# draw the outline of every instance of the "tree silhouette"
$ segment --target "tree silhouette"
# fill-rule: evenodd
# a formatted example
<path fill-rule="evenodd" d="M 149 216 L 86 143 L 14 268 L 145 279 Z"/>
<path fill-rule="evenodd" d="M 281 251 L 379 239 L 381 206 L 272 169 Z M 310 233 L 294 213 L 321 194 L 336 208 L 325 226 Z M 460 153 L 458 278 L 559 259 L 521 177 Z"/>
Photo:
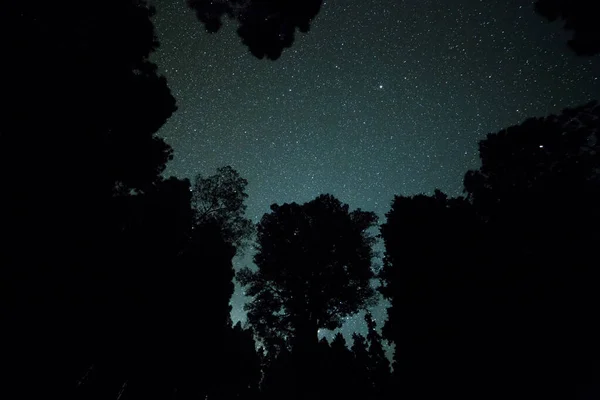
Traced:
<path fill-rule="evenodd" d="M 474 209 L 464 198 L 450 199 L 439 190 L 432 196 L 419 195 L 412 197 L 396 196 L 381 231 L 386 249 L 380 291 L 391 303 L 383 330 L 384 337 L 396 345 L 394 364 L 395 389 L 402 395 L 412 398 L 430 398 L 442 395 L 467 396 L 467 388 L 475 386 L 464 381 L 473 372 L 470 368 L 468 347 L 458 347 L 470 340 L 469 327 L 475 323 L 479 301 L 479 283 L 484 281 L 479 250 L 482 229 Z"/>
<path fill-rule="evenodd" d="M 351 360 L 345 362 L 344 379 L 349 390 L 350 396 L 353 395 L 358 398 L 381 399 L 391 394 L 391 373 L 389 360 L 387 358 L 383 347 L 381 335 L 376 330 L 376 325 L 371 314 L 366 312 L 365 317 L 365 321 L 367 325 L 367 337 L 361 335 L 355 332 L 352 337 L 353 341 L 351 352 Z"/>
<path fill-rule="evenodd" d="M 222 365 L 223 371 L 221 383 L 222 393 L 221 398 L 232 399 L 251 399 L 259 397 L 259 385 L 261 378 L 261 358 L 257 350 L 252 331 L 243 329 L 239 321 L 230 331 L 230 335 L 226 338 L 224 351 L 225 355 Z"/>
<path fill-rule="evenodd" d="M 7 384 L 2 387 L 2 398 L 161 398 L 190 396 L 232 398 L 255 396 L 258 379 L 254 344 L 249 333 L 231 325 L 229 299 L 233 290 L 232 256 L 249 238 L 250 222 L 243 218 L 246 181 L 230 168 L 220 169 L 215 177 L 197 178 L 193 193 L 188 182 L 160 177 L 173 151 L 156 133 L 177 107 L 167 85 L 149 58 L 158 45 L 151 19 L 155 11 L 142 0 L 108 0 L 100 6 L 90 2 L 8 1 L 1 5 L 0 30 L 4 37 L 4 62 L 0 68 L 5 79 L 0 142 L 3 194 L 0 198 L 0 233 L 7 238 L 0 249 L 0 317 L 9 345 L 1 358 Z M 278 19 L 281 31 L 258 38 L 254 29 L 256 12 L 272 13 L 273 9 L 252 6 L 244 16 L 241 33 L 250 47 L 256 50 L 275 36 L 287 39 L 267 44 L 263 53 L 276 59 L 278 46 L 290 46 L 296 27 L 305 30 L 319 8 L 307 17 L 302 6 L 268 18 L 269 24 Z M 236 370 L 236 384 L 228 383 L 227 369 Z M 231 350 L 244 354 L 244 365 L 237 364 Z M 296 26 L 290 31 L 287 27 L 290 20 Z"/>
<path fill-rule="evenodd" d="M 350 212 L 347 206 L 331 195 L 321 195 L 314 200 L 301 205 L 295 203 L 271 206 L 272 213 L 264 215 L 258 226 L 258 252 L 254 258 L 258 270 L 254 272 L 247 268 L 238 273 L 238 279 L 253 299 L 246 307 L 249 322 L 266 345 L 275 345 L 278 339 L 284 338 L 290 346 L 313 347 L 317 345 L 317 332 L 319 328 L 334 329 L 341 326 L 343 317 L 354 313 L 373 302 L 374 292 L 370 285 L 372 249 L 373 238 L 368 231 L 376 222 L 376 217 L 373 213 L 357 210 Z"/>
<path fill-rule="evenodd" d="M 171 148 L 155 134 L 176 108 L 164 78 L 147 59 L 157 46 L 151 19 L 153 12 L 143 1 L 108 0 L 100 7 L 90 2 L 8 1 L 3 3 L 0 21 L 4 42 L 4 58 L 12 60 L 2 64 L 4 102 L 0 140 L 3 195 L 0 200 L 0 233 L 7 238 L 0 250 L 2 325 L 8 327 L 6 334 L 13 345 L 3 356 L 2 366 L 10 365 L 4 389 L 10 398 L 32 398 L 66 396 L 80 377 L 81 370 L 94 362 L 92 354 L 101 354 L 99 327 L 120 295 L 110 290 L 122 284 L 118 278 L 98 299 L 99 288 L 126 258 L 118 252 L 119 233 L 126 220 L 118 220 L 125 195 L 148 192 L 161 181 L 160 175 L 171 155 Z M 115 318 L 108 326 L 119 332 L 121 319 Z"/>
<path fill-rule="evenodd" d="M 10 0 L 3 5 L 3 28 L 14 29 L 6 35 L 6 56 L 13 61 L 3 64 L 3 72 L 9 77 L 3 93 L 8 100 L 3 111 L 3 123 L 0 129 L 1 167 L 5 174 L 2 183 L 5 195 L 0 200 L 3 236 L 10 237 L 0 256 L 11 287 L 2 292 L 11 296 L 17 292 L 28 299 L 41 298 L 51 290 L 70 285 L 68 268 L 99 252 L 104 253 L 109 248 L 115 225 L 123 223 L 114 219 L 123 196 L 135 191 L 139 193 L 149 190 L 161 180 L 160 174 L 171 155 L 171 149 L 155 133 L 175 109 L 175 104 L 164 79 L 147 59 L 157 44 L 150 18 L 154 12 L 141 1 L 106 1 L 100 9 L 88 1 L 75 6 L 71 1 L 54 4 L 35 0 L 24 2 Z M 34 265 L 25 278 L 17 275 Z M 39 251 L 28 251 L 35 244 Z M 42 65 L 41 60 L 53 60 Z M 50 285 L 49 277 L 56 280 Z"/>
<path fill-rule="evenodd" d="M 600 281 L 597 269 L 589 261 L 588 249 L 594 248 L 600 237 L 598 232 L 600 191 L 598 147 L 600 107 L 594 102 L 581 107 L 564 110 L 560 115 L 528 120 L 522 124 L 490 135 L 480 143 L 481 169 L 466 173 L 465 188 L 477 211 L 486 222 L 487 253 L 494 256 L 488 261 L 488 267 L 496 271 L 496 278 L 489 290 L 498 300 L 497 310 L 498 330 L 503 336 L 502 359 L 517 356 L 521 363 L 512 367 L 512 374 L 528 375 L 529 387 L 545 382 L 543 389 L 554 396 L 572 397 L 577 385 L 588 380 L 594 364 L 600 360 L 599 348 L 594 338 L 599 334 L 588 317 L 600 304 L 596 287 Z"/>
<path fill-rule="evenodd" d="M 479 170 L 468 172 L 465 177 L 465 189 L 468 193 L 469 197 L 484 216 L 494 218 L 494 210 L 514 211 L 515 207 L 541 210 L 537 213 L 549 211 L 547 205 L 549 201 L 556 203 L 576 199 L 580 196 L 587 198 L 596 188 L 598 180 L 597 173 L 599 158 L 596 152 L 598 124 L 600 108 L 595 101 L 573 109 L 565 109 L 561 114 L 542 118 L 531 118 L 521 124 L 501 131 L 496 134 L 489 134 L 486 140 L 480 142 L 480 150 L 482 166 Z M 535 203 L 525 203 L 526 199 Z"/>
<path fill-rule="evenodd" d="M 196 224 L 202 224 L 214 223 L 220 227 L 224 239 L 239 250 L 247 246 L 254 232 L 254 227 L 251 220 L 244 217 L 246 206 L 244 202 L 248 196 L 245 191 L 248 182 L 243 178 L 230 166 L 218 168 L 215 175 L 205 178 L 200 175 L 196 176 L 193 190 L 192 203 L 195 214 Z"/>
<path fill-rule="evenodd" d="M 192 206 L 192 192 L 188 181 L 171 178 L 156 185 L 154 189 L 143 194 L 124 198 L 127 204 L 123 213 L 128 216 L 127 223 L 115 232 L 120 249 L 116 251 L 122 258 L 113 273 L 110 267 L 105 279 L 92 285 L 102 301 L 103 319 L 97 323 L 94 333 L 105 343 L 93 359 L 99 370 L 105 371 L 90 391 L 95 395 L 107 396 L 128 381 L 123 396 L 130 399 L 163 399 L 176 394 L 178 398 L 199 397 L 224 398 L 253 397 L 258 389 L 259 363 L 251 333 L 231 325 L 229 302 L 234 289 L 232 280 L 234 275 L 232 260 L 236 250 L 222 235 L 223 230 L 214 219 L 201 221 L 196 218 Z M 101 297 L 101 291 L 110 288 L 110 296 Z"/>
<path fill-rule="evenodd" d="M 527 120 L 522 124 L 490 135 L 480 143 L 481 168 L 467 173 L 465 180 L 467 198 L 449 199 L 439 191 L 432 196 L 396 197 L 381 231 L 386 247 L 382 292 L 392 304 L 382 333 L 396 344 L 394 371 L 398 393 L 414 398 L 432 398 L 442 394 L 468 398 L 542 397 L 555 398 L 574 397 L 580 385 L 590 382 L 594 365 L 600 358 L 599 347 L 594 338 L 599 334 L 589 317 L 600 303 L 597 293 L 598 273 L 588 260 L 588 252 L 598 240 L 597 222 L 600 215 L 597 144 L 599 107 L 591 103 L 575 109 L 567 109 L 561 115 Z"/>
<path fill-rule="evenodd" d="M 324 356 L 323 370 L 321 376 L 321 392 L 323 392 L 322 398 L 340 398 L 357 397 L 358 381 L 350 380 L 352 378 L 357 378 L 352 375 L 354 365 L 353 355 L 349 348 L 342 334 L 339 331 L 334 337 Z"/>
<path fill-rule="evenodd" d="M 158 297 L 161 304 L 155 307 L 163 312 L 164 326 L 160 331 L 165 331 L 163 338 L 168 346 L 166 369 L 162 368 L 164 376 L 172 376 L 172 388 L 177 388 L 177 399 L 189 396 L 229 399 L 243 397 L 250 398 L 257 394 L 260 375 L 260 364 L 251 333 L 243 330 L 240 325 L 232 327 L 230 316 L 231 309 L 230 300 L 234 290 L 233 281 L 234 273 L 232 260 L 236 252 L 235 244 L 244 241 L 240 227 L 250 223 L 243 218 L 246 181 L 229 167 L 219 169 L 217 175 L 205 179 L 197 176 L 193 192 L 187 186 L 188 206 L 191 214 L 188 227 L 183 226 L 186 240 L 162 276 L 163 295 Z M 165 234 L 173 234 L 175 230 L 164 230 Z"/>
<path fill-rule="evenodd" d="M 258 253 L 253 257 L 258 269 L 255 273 L 247 268 L 239 272 L 238 279 L 242 285 L 247 287 L 246 293 L 254 298 L 246 307 L 249 321 L 266 345 L 275 344 L 277 339 L 283 337 L 289 344 L 314 346 L 317 342 L 317 332 L 318 328 L 333 329 L 340 327 L 343 317 L 354 313 L 373 302 L 374 290 L 370 287 L 372 248 L 373 238 L 368 231 L 377 221 L 375 214 L 359 210 L 349 211 L 348 206 L 330 195 L 321 195 L 314 200 L 301 205 L 295 203 L 271 206 L 271 213 L 264 215 L 258 226 Z"/>
<path fill-rule="evenodd" d="M 316 341 L 318 328 L 332 329 L 341 326 L 342 318 L 374 302 L 374 291 L 370 285 L 373 236 L 367 231 L 376 223 L 375 214 L 358 210 L 350 212 L 347 205 L 343 204 L 331 195 L 321 195 L 314 200 L 302 205 L 295 204 L 271 205 L 272 213 L 264 215 L 258 226 L 258 252 L 255 256 L 256 272 L 246 268 L 238 273 L 238 279 L 253 299 L 246 307 L 249 321 L 261 341 L 275 360 L 275 364 L 287 369 L 294 378 L 289 383 L 294 396 L 322 397 L 333 389 L 337 395 L 345 390 L 326 377 L 330 374 L 315 367 L 315 362 L 332 362 L 330 352 Z M 268 397 L 272 395 L 276 377 L 282 371 L 269 368 L 266 373 L 265 389 Z"/>
<path fill-rule="evenodd" d="M 352 335 L 353 343 L 351 349 L 353 358 L 353 362 L 351 365 L 351 370 L 348 379 L 349 382 L 353 382 L 353 390 L 356 394 L 356 398 L 369 398 L 374 396 L 374 390 L 370 374 L 368 370 L 371 364 L 371 360 L 369 352 L 369 345 L 365 337 L 355 332 Z"/>
<path fill-rule="evenodd" d="M 280 351 L 276 353 L 272 352 L 266 354 L 263 364 L 263 378 L 261 384 L 261 396 L 266 399 L 280 399 L 284 393 L 286 398 L 299 398 L 300 388 L 301 386 L 298 377 L 298 365 L 295 361 L 295 355 L 285 347 L 282 347 Z M 326 347 L 329 344 L 325 343 Z"/>
<path fill-rule="evenodd" d="M 371 314 L 367 313 L 365 316 L 365 321 L 368 329 L 367 338 L 369 344 L 368 351 L 368 361 L 366 366 L 371 383 L 372 391 L 372 397 L 375 399 L 381 399 L 385 397 L 390 388 L 391 373 L 390 364 L 385 352 L 382 341 L 382 337 L 376 329 L 376 323 Z"/>
<path fill-rule="evenodd" d="M 5 89 L 6 97 L 12 99 L 5 110 L 6 119 L 3 125 L 3 149 L 27 148 L 29 157 L 14 152 L 5 163 L 16 170 L 15 165 L 33 173 L 39 165 L 52 165 L 52 175 L 68 171 L 70 176 L 85 177 L 78 185 L 108 185 L 110 190 L 122 185 L 140 190 L 157 180 L 171 154 L 170 148 L 155 134 L 175 109 L 175 101 L 169 91 L 165 79 L 157 74 L 156 66 L 147 60 L 158 45 L 150 18 L 155 12 L 142 1 L 126 1 L 108 0 L 101 9 L 90 3 L 80 4 L 75 9 L 72 2 L 53 4 L 36 0 L 24 2 L 10 0 L 2 13 L 12 31 L 5 49 L 13 61 L 4 66 L 6 74 L 13 77 Z M 52 63 L 43 64 L 44 73 L 40 73 L 40 59 L 53 59 Z M 49 130 L 56 131 L 55 135 L 46 134 Z M 111 29 L 102 29 L 110 24 Z"/>
<path fill-rule="evenodd" d="M 252 0 L 246 1 L 234 0 L 187 0 L 188 6 L 194 10 L 198 19 L 203 23 L 207 31 L 213 33 L 218 31 L 222 25 L 222 18 L 226 16 L 237 21 L 239 25 L 237 32 L 243 42 L 249 49 L 253 55 L 261 59 L 265 57 L 275 60 L 281 56 L 283 49 L 291 47 L 294 41 L 296 30 L 304 33 L 308 32 L 311 22 L 319 12 L 323 0 L 300 0 L 276 1 Z"/>
<path fill-rule="evenodd" d="M 598 11 L 594 3 L 584 0 L 537 0 L 535 4 L 536 11 L 541 15 L 551 21 L 555 21 L 559 18 L 564 21 L 564 29 L 573 32 L 573 37 L 568 42 L 569 47 L 577 54 L 581 56 L 590 56 L 600 53 L 600 32 Z"/>

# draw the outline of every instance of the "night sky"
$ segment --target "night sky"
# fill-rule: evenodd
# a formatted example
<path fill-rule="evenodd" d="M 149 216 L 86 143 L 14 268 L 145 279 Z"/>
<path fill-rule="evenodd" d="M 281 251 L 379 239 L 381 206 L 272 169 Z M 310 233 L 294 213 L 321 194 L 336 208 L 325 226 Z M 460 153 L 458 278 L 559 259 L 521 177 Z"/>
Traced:
<path fill-rule="evenodd" d="M 154 20 L 161 46 L 153 58 L 167 79 L 180 108 L 160 132 L 176 152 L 165 174 L 191 178 L 198 173 L 211 176 L 219 166 L 230 165 L 249 181 L 248 216 L 257 222 L 272 203 L 305 202 L 322 193 L 331 193 L 352 207 L 377 212 L 383 220 L 394 194 L 432 193 L 436 187 L 451 195 L 461 195 L 463 173 L 478 166 L 477 143 L 487 134 L 521 122 L 528 117 L 542 116 L 600 98 L 600 59 L 575 57 L 566 47 L 568 35 L 561 30 L 560 23 L 550 24 L 533 12 L 533 1 L 503 0 L 348 0 L 326 1 L 307 35 L 301 34 L 277 61 L 256 59 L 240 41 L 231 22 L 216 34 L 207 34 L 183 0 L 153 0 L 158 12 Z M 242 298 L 239 289 L 233 299 L 233 321 L 243 319 Z M 348 321 L 346 333 L 356 328 L 357 317 Z M 236 261 L 240 265 L 250 262 L 248 257 Z M 383 308 L 377 307 L 376 316 L 382 318 Z"/>

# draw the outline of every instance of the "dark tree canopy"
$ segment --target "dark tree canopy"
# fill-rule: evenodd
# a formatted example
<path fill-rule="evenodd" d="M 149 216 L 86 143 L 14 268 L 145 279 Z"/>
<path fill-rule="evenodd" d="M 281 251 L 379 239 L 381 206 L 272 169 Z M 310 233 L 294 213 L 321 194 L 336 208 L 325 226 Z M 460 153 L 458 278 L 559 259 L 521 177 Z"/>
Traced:
<path fill-rule="evenodd" d="M 465 188 L 471 201 L 475 204 L 480 212 L 490 217 L 494 210 L 512 211 L 514 206 L 536 208 L 545 212 L 548 202 L 564 201 L 566 197 L 573 199 L 583 195 L 586 199 L 598 188 L 600 160 L 597 150 L 599 138 L 600 120 L 600 106 L 594 101 L 583 106 L 571 109 L 565 109 L 561 114 L 542 118 L 531 118 L 519 125 L 511 127 L 494 134 L 489 134 L 485 140 L 481 141 L 479 147 L 482 163 L 481 169 L 467 172 L 465 179 Z M 537 200 L 538 204 L 524 203 Z"/>
<path fill-rule="evenodd" d="M 463 321 L 467 321 L 473 314 L 471 307 L 477 304 L 473 283 L 479 267 L 478 246 L 481 229 L 472 206 L 464 198 L 452 199 L 437 190 L 433 196 L 418 195 L 411 197 L 396 196 L 381 231 L 386 249 L 380 291 L 391 303 L 383 330 L 384 337 L 395 344 L 394 367 L 396 390 L 411 398 L 434 398 L 445 393 L 453 393 L 449 385 L 465 385 L 465 377 L 451 369 L 452 351 L 463 352 L 457 360 L 465 360 L 468 355 L 452 341 Z M 458 371 L 458 363 L 454 368 Z"/>
<path fill-rule="evenodd" d="M 222 229 L 215 220 L 196 220 L 192 206 L 192 192 L 188 181 L 171 178 L 156 185 L 154 189 L 143 194 L 123 198 L 127 223 L 115 232 L 117 245 L 122 246 L 115 252 L 123 258 L 111 264 L 110 254 L 103 260 L 101 274 L 107 277 L 90 286 L 101 301 L 104 318 L 96 323 L 87 335 L 88 339 L 102 337 L 102 350 L 89 359 L 101 373 L 77 392 L 91 392 L 102 398 L 110 397 L 111 389 L 115 394 L 127 380 L 124 392 L 129 399 L 170 399 L 176 392 L 177 398 L 241 398 L 256 395 L 260 375 L 260 362 L 251 332 L 243 330 L 240 325 L 232 328 L 230 316 L 234 271 L 232 261 L 236 249 L 222 236 Z M 115 331 L 115 325 L 122 329 Z"/>
<path fill-rule="evenodd" d="M 292 46 L 297 30 L 304 33 L 308 32 L 311 22 L 319 12 L 323 0 L 187 0 L 188 5 L 196 12 L 197 17 L 204 25 L 208 32 L 216 32 L 222 27 L 222 19 L 226 16 L 239 22 L 238 34 L 253 55 L 261 59 L 265 57 L 274 60 L 280 57 L 284 49 Z"/>
<path fill-rule="evenodd" d="M 87 178 L 78 183 L 102 187 L 108 185 L 111 190 L 117 186 L 142 190 L 157 180 L 171 156 L 171 149 L 155 134 L 175 110 L 175 103 L 164 78 L 157 73 L 157 67 L 147 59 L 158 45 L 151 20 L 154 10 L 147 7 L 144 1 L 123 0 L 107 0 L 100 8 L 93 2 L 58 2 L 8 0 L 2 4 L 3 33 L 5 58 L 12 61 L 3 65 L 3 72 L 11 77 L 3 90 L 5 119 L 2 128 L 2 148 L 12 150 L 3 160 L 13 167 L 22 165 L 21 170 L 36 173 L 37 166 L 53 166 L 47 173 Z M 24 149 L 29 156 L 23 160 Z"/>
<path fill-rule="evenodd" d="M 600 16 L 597 3 L 593 1 L 585 0 L 537 0 L 535 4 L 536 11 L 541 15 L 551 21 L 555 21 L 558 19 L 564 20 L 564 29 L 573 33 L 572 39 L 568 41 L 569 47 L 577 54 L 583 56 L 590 56 L 600 53 Z"/>
<path fill-rule="evenodd" d="M 484 252 L 490 256 L 486 261 L 486 268 L 496 273 L 492 285 L 488 285 L 488 294 L 495 294 L 495 302 L 488 301 L 496 311 L 498 337 L 503 336 L 504 345 L 498 347 L 498 357 L 509 365 L 510 356 L 520 359 L 519 365 L 512 366 L 512 374 L 529 374 L 528 385 L 543 384 L 543 390 L 557 398 L 572 397 L 578 386 L 587 383 L 600 357 L 600 349 L 595 338 L 600 334 L 590 317 L 600 305 L 597 287 L 600 280 L 600 275 L 589 251 L 597 246 L 600 235 L 597 228 L 600 223 L 600 158 L 599 154 L 600 108 L 595 101 L 583 106 L 564 110 L 562 114 L 528 120 L 520 125 L 490 135 L 480 143 L 481 168 L 465 175 L 465 188 L 478 213 L 486 223 Z"/>
<path fill-rule="evenodd" d="M 386 251 L 381 292 L 392 302 L 383 334 L 396 345 L 394 368 L 396 391 L 411 398 L 434 398 L 443 394 L 464 398 L 526 398 L 573 398 L 582 385 L 589 383 L 600 353 L 596 338 L 600 334 L 590 316 L 600 304 L 597 288 L 599 276 L 595 263 L 590 262 L 590 252 L 599 241 L 600 195 L 598 140 L 600 107 L 594 102 L 550 117 L 529 119 L 522 124 L 487 136 L 480 144 L 481 168 L 467 173 L 465 180 L 467 198 L 449 199 L 439 191 L 432 196 L 396 197 L 382 230 Z"/>
<path fill-rule="evenodd" d="M 261 379 L 261 358 L 256 346 L 252 330 L 244 329 L 239 321 L 230 331 L 230 335 L 224 339 L 224 347 L 222 350 L 225 354 L 223 364 L 223 372 L 221 382 L 221 388 L 220 398 L 227 399 L 253 399 L 258 398 L 259 386 Z"/>
<path fill-rule="evenodd" d="M 245 200 L 248 196 L 245 191 L 248 181 L 243 178 L 230 166 L 217 168 L 217 174 L 205 178 L 200 175 L 196 176 L 193 189 L 192 204 L 195 214 L 196 223 L 202 225 L 210 223 L 220 227 L 224 239 L 239 250 L 247 246 L 254 232 L 254 227 L 250 219 L 245 218 Z"/>
<path fill-rule="evenodd" d="M 545 118 L 534 118 L 489 136 L 480 143 L 481 168 L 465 174 L 465 198 L 449 198 L 437 189 L 432 196 L 396 196 L 381 231 L 386 250 L 379 291 L 392 303 L 381 335 L 370 312 L 365 315 L 367 337 L 354 334 L 351 350 L 340 332 L 330 342 L 318 339 L 318 329 L 340 329 L 344 318 L 376 304 L 372 267 L 375 213 L 353 210 L 329 194 L 303 204 L 274 204 L 257 226 L 256 270 L 244 269 L 237 276 L 252 300 L 246 307 L 251 330 L 232 325 L 230 315 L 234 273 L 232 258 L 252 241 L 255 226 L 245 217 L 247 181 L 228 165 L 209 177 L 197 176 L 193 182 L 160 176 L 173 151 L 156 133 L 177 107 L 165 80 L 149 58 L 158 45 L 152 22 L 154 11 L 144 0 L 67 1 L 7 0 L 0 5 L 0 32 L 3 38 L 3 104 L 0 131 L 0 168 L 3 174 L 0 201 L 0 315 L 4 344 L 0 360 L 3 377 L 1 399 L 208 399 L 431 398 L 493 399 L 572 398 L 600 372 L 600 332 L 595 321 L 600 301 L 596 250 L 600 237 L 600 106 L 595 102 Z M 297 30 L 306 33 L 321 7 L 321 0 L 187 0 L 209 32 L 219 31 L 224 17 L 236 20 L 241 40 L 257 58 L 277 59 L 293 42 Z M 598 17 L 587 1 L 538 0 L 537 11 L 551 20 L 565 19 L 565 28 L 574 32 L 570 47 L 581 56 L 600 53 Z M 384 338 L 396 344 L 393 383 L 383 343 Z M 258 354 L 255 338 L 269 351 Z"/>
<path fill-rule="evenodd" d="M 348 347 L 344 337 L 339 331 L 322 354 L 323 358 L 320 377 L 320 392 L 322 392 L 322 398 L 357 398 L 360 380 L 358 376 L 353 376 L 355 366 L 353 354 Z M 361 372 L 365 375 L 366 369 L 362 366 Z M 366 392 L 361 393 L 366 395 Z M 349 379 L 354 378 L 354 380 Z"/>
<path fill-rule="evenodd" d="M 556 252 L 556 250 L 573 246 L 584 246 L 592 237 L 589 231 L 598 217 L 597 205 L 600 198 L 600 158 L 598 150 L 600 123 L 600 107 L 595 101 L 583 106 L 564 110 L 561 114 L 542 118 L 532 118 L 518 125 L 490 135 L 480 143 L 481 167 L 466 174 L 464 184 L 468 197 L 482 218 L 497 227 L 496 241 L 516 251 L 520 248 L 520 259 L 540 266 L 545 259 L 554 265 L 559 254 L 573 262 L 572 256 L 581 259 L 585 256 L 580 252 Z M 554 248 L 556 253 L 548 252 L 547 248 Z M 504 231 L 512 232 L 505 236 Z"/>
<path fill-rule="evenodd" d="M 353 342 L 351 348 L 353 359 L 348 381 L 353 382 L 352 387 L 353 392 L 358 395 L 355 397 L 365 398 L 372 394 L 373 394 L 373 385 L 368 369 L 371 364 L 371 358 L 369 352 L 369 344 L 364 336 L 363 336 L 355 332 L 352 335 L 352 340 Z"/>
<path fill-rule="evenodd" d="M 114 229 L 124 222 L 115 220 L 122 197 L 134 191 L 140 193 L 150 190 L 161 181 L 161 174 L 172 155 L 171 148 L 155 133 L 177 107 L 165 80 L 148 59 L 157 44 L 151 19 L 153 12 L 143 1 L 108 0 L 99 7 L 94 2 L 55 2 L 10 0 L 2 3 L 0 17 L 6 63 L 1 66 L 4 75 L 2 121 L 0 128 L 0 168 L 3 172 L 2 189 L 4 195 L 0 199 L 1 233 L 10 239 L 0 251 L 0 262 L 7 270 L 25 265 L 36 265 L 26 279 L 36 280 L 50 271 L 59 276 L 57 267 L 68 268 L 79 263 L 82 255 L 110 248 Z M 29 250 L 35 244 L 39 251 Z"/>
<path fill-rule="evenodd" d="M 151 19 L 153 12 L 143 1 L 109 0 L 101 3 L 66 1 L 57 2 L 6 0 L 0 7 L 0 32 L 3 38 L 3 61 L 0 68 L 4 81 L 2 95 L 2 123 L 0 127 L 0 168 L 3 174 L 0 204 L 0 232 L 5 241 L 0 249 L 2 325 L 13 346 L 3 356 L 3 363 L 12 363 L 4 390 L 18 389 L 21 394 L 1 396 L 9 398 L 33 398 L 62 396 L 72 389 L 72 377 L 81 366 L 88 368 L 117 334 L 140 321 L 141 316 L 128 314 L 146 292 L 139 290 L 155 269 L 149 268 L 132 284 L 133 270 L 121 275 L 121 269 L 131 258 L 131 247 L 124 245 L 131 220 L 128 195 L 153 192 L 162 181 L 161 174 L 172 154 L 171 148 L 155 134 L 177 107 L 165 80 L 148 58 L 158 45 Z M 157 260 L 169 252 L 157 250 Z M 163 223 L 154 219 L 149 225 Z M 146 260 L 147 252 L 139 257 Z"/>
<path fill-rule="evenodd" d="M 373 399 L 383 399 L 390 388 L 391 374 L 390 363 L 385 353 L 382 336 L 376 329 L 377 325 L 371 313 L 365 313 L 365 321 L 368 329 L 367 338 L 369 344 L 368 351 L 368 359 L 366 365 L 367 374 L 370 381 L 370 387 Z"/>
<path fill-rule="evenodd" d="M 374 292 L 369 282 L 373 275 L 371 268 L 373 236 L 368 232 L 378 220 L 373 213 L 357 210 L 350 212 L 349 207 L 330 195 L 322 195 L 313 200 L 301 205 L 295 203 L 271 206 L 272 212 L 264 215 L 258 226 L 258 252 L 253 259 L 259 269 L 255 272 L 245 268 L 238 275 L 238 279 L 246 288 L 246 293 L 254 299 L 246 306 L 249 321 L 261 339 L 270 345 L 276 345 L 278 340 L 294 339 L 316 344 L 318 328 L 334 329 L 340 327 L 344 316 L 353 314 L 373 302 Z"/>

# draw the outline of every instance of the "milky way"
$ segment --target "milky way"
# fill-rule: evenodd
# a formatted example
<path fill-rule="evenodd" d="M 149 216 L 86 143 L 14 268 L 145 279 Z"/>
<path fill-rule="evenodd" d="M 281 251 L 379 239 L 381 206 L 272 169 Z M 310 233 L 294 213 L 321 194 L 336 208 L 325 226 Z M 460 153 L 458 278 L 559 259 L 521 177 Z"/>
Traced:
<path fill-rule="evenodd" d="M 309 33 L 298 35 L 295 44 L 276 61 L 255 59 L 241 43 L 231 22 L 216 34 L 207 34 L 183 1 L 154 0 L 158 12 L 155 21 L 161 46 L 154 57 L 177 99 L 179 110 L 159 132 L 175 150 L 175 159 L 169 164 L 166 174 L 187 177 L 212 174 L 218 166 L 231 165 L 249 181 L 248 215 L 257 222 L 272 203 L 309 201 L 320 193 L 331 193 L 353 207 L 377 212 L 383 219 L 394 194 L 432 193 L 437 187 L 451 195 L 460 195 L 465 170 L 478 167 L 477 142 L 486 134 L 521 122 L 528 117 L 543 116 L 600 97 L 599 58 L 579 58 L 567 51 L 565 34 L 558 23 L 550 24 L 534 13 L 533 2 L 512 0 L 483 1 L 471 0 L 424 1 L 420 0 L 342 0 L 325 2 Z M 243 319 L 242 296 L 238 289 L 232 301 L 234 320 Z M 360 318 L 350 318 L 345 331 L 364 330 Z M 380 320 L 385 315 L 381 306 L 374 311 Z M 236 261 L 236 265 L 248 264 L 250 256 Z"/>

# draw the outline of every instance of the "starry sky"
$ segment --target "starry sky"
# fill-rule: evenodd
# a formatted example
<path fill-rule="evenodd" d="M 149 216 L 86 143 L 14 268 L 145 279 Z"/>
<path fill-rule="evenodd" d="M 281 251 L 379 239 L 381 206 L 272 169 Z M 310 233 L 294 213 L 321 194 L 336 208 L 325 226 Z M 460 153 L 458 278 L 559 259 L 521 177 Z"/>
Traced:
<path fill-rule="evenodd" d="M 248 216 L 257 222 L 273 203 L 309 201 L 321 193 L 331 193 L 352 207 L 376 212 L 383 219 L 394 195 L 431 194 L 436 187 L 451 195 L 461 195 L 464 172 L 478 166 L 477 144 L 486 134 L 519 123 L 529 117 L 543 116 L 600 98 L 600 59 L 575 57 L 565 46 L 569 35 L 562 30 L 560 23 L 549 23 L 533 12 L 533 0 L 326 0 L 309 33 L 298 35 L 293 46 L 276 61 L 254 58 L 236 35 L 234 23 L 227 23 L 218 34 L 208 34 L 182 0 L 152 0 L 158 11 L 154 20 L 161 45 L 153 58 L 167 79 L 180 108 L 159 133 L 176 150 L 165 174 L 181 177 L 213 174 L 218 166 L 231 165 L 248 181 Z M 243 320 L 243 296 L 238 287 L 232 300 L 234 321 Z M 349 318 L 343 332 L 364 331 L 361 317 Z M 374 310 L 378 320 L 384 317 L 383 306 Z M 250 256 L 236 260 L 237 266 L 249 263 Z"/>

